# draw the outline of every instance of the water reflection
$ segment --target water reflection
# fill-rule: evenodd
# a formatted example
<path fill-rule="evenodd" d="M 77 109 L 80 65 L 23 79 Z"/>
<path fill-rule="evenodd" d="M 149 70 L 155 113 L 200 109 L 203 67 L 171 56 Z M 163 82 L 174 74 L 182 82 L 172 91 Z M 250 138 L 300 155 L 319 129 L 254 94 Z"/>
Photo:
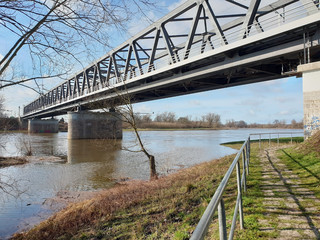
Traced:
<path fill-rule="evenodd" d="M 123 141 L 105 140 L 67 140 L 67 133 L 47 134 L 26 134 L 22 133 L 6 134 L 0 134 L 0 143 L 4 144 L 4 148 L 0 148 L 0 156 L 12 156 L 23 155 L 23 148 L 25 143 L 32 145 L 32 154 L 44 159 L 20 166 L 14 166 L 0 169 L 0 176 L 6 175 L 17 181 L 20 188 L 28 190 L 17 200 L 9 196 L 6 202 L 0 202 L 0 239 L 13 233 L 18 230 L 17 226 L 25 219 L 33 216 L 43 211 L 42 204 L 47 198 L 52 198 L 59 190 L 94 190 L 113 186 L 115 181 L 120 178 L 143 179 L 149 179 L 149 170 L 147 158 L 141 153 L 134 153 L 121 150 L 122 146 L 132 148 L 135 138 L 133 132 L 123 132 Z M 158 172 L 165 174 L 182 167 L 186 167 L 234 153 L 235 150 L 219 145 L 223 142 L 243 140 L 251 133 L 258 132 L 287 131 L 291 132 L 295 130 L 245 129 L 238 130 L 196 131 L 156 131 L 140 132 L 146 148 L 155 156 Z M 68 160 L 64 164 L 46 161 L 48 155 L 60 156 Z"/>
<path fill-rule="evenodd" d="M 72 164 L 84 162 L 106 162 L 110 163 L 114 162 L 121 149 L 122 145 L 122 140 L 86 140 L 82 139 L 78 140 L 72 140 L 68 139 L 68 148 L 67 159 L 68 163 Z"/>
<path fill-rule="evenodd" d="M 115 182 L 114 173 L 116 170 L 118 164 L 116 160 L 120 153 L 122 146 L 122 140 L 83 140 L 85 139 L 77 140 L 72 140 L 68 139 L 68 147 L 67 162 L 70 164 L 78 164 L 82 163 L 83 166 L 87 166 L 91 168 L 93 170 L 89 171 L 86 177 L 86 181 L 91 184 L 89 185 L 94 189 L 103 188 Z M 91 166 L 87 165 L 90 164 Z"/>

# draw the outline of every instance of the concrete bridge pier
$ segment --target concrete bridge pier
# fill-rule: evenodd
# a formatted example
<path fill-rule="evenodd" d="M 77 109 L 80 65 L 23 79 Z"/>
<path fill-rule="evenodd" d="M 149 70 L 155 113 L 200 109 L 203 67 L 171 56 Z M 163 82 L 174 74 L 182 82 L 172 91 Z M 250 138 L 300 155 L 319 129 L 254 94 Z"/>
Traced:
<path fill-rule="evenodd" d="M 44 120 L 40 119 L 29 119 L 28 122 L 28 132 L 31 133 L 57 133 L 58 131 L 58 120 L 56 119 L 48 119 Z"/>
<path fill-rule="evenodd" d="M 302 73 L 303 83 L 303 94 L 304 116 L 304 132 L 305 138 L 307 138 L 320 129 L 320 62 L 315 62 L 313 63 L 305 64 L 298 66 L 298 72 Z"/>
<path fill-rule="evenodd" d="M 82 111 L 77 112 L 68 112 L 68 139 L 122 139 L 122 125 L 121 114 L 114 112 L 104 112 L 102 113 L 98 112 Z"/>

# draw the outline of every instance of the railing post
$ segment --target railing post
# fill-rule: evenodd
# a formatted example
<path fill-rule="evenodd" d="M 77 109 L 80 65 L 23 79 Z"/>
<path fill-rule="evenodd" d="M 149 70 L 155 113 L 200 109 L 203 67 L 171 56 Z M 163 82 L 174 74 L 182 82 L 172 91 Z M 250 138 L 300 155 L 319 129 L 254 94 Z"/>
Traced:
<path fill-rule="evenodd" d="M 259 134 L 259 150 L 261 147 L 261 134 Z"/>
<path fill-rule="evenodd" d="M 249 145 L 248 144 L 250 143 L 247 143 L 246 146 L 245 156 L 247 169 L 247 173 L 249 176 L 249 154 L 248 151 L 249 153 L 248 147 L 249 149 Z"/>
<path fill-rule="evenodd" d="M 279 134 L 278 132 L 277 145 L 279 145 Z"/>
<path fill-rule="evenodd" d="M 291 144 L 293 144 L 293 140 L 292 133 L 291 134 Z"/>
<path fill-rule="evenodd" d="M 246 152 L 244 148 L 242 152 L 243 161 L 245 162 L 245 167 L 246 173 L 248 176 L 249 172 L 248 165 L 247 161 Z"/>
<path fill-rule="evenodd" d="M 250 163 L 250 159 L 251 147 L 251 140 L 249 135 L 248 140 L 249 144 L 249 148 L 248 157 Z"/>
<path fill-rule="evenodd" d="M 269 134 L 269 149 L 271 145 L 271 134 Z"/>
<path fill-rule="evenodd" d="M 236 167 L 237 177 L 237 183 L 239 199 L 239 212 L 240 224 L 240 228 L 242 229 L 244 228 L 243 211 L 242 196 L 241 181 L 240 164 L 238 160 Z"/>
<path fill-rule="evenodd" d="M 244 187 L 243 188 L 245 193 L 246 191 L 246 163 L 245 158 L 244 151 L 242 151 L 242 160 L 243 168 L 244 182 L 243 181 Z"/>
<path fill-rule="evenodd" d="M 218 210 L 219 226 L 220 240 L 227 240 L 227 234 L 226 225 L 226 221 L 225 208 L 223 199 L 221 199 L 218 206 Z"/>

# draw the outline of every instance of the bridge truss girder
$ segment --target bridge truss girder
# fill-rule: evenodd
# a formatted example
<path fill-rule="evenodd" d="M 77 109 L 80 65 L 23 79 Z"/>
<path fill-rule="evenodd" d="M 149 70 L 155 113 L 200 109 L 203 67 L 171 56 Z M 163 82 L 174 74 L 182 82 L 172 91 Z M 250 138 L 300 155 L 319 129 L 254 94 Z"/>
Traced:
<path fill-rule="evenodd" d="M 79 104 L 89 108 L 87 99 L 105 99 L 111 97 L 114 93 L 114 89 L 122 89 L 125 85 L 127 90 L 139 88 L 143 90 L 146 85 L 173 77 L 190 74 L 203 68 L 215 66 L 239 58 L 268 49 L 268 53 L 277 45 L 284 45 L 288 42 L 299 41 L 301 46 L 302 35 L 308 32 L 309 37 L 316 36 L 318 25 L 310 20 L 310 26 L 302 25 L 295 30 L 295 26 L 291 26 L 290 31 L 274 34 L 270 31 L 302 18 L 319 15 L 319 3 L 311 0 L 281 0 L 266 4 L 261 0 L 252 0 L 248 6 L 229 0 L 224 1 L 238 11 L 236 13 L 228 14 L 216 12 L 210 0 L 189 0 L 155 23 L 104 56 L 77 74 L 24 107 L 24 116 L 28 117 L 53 115 L 64 113 Z M 169 91 L 164 85 L 150 91 L 136 93 L 133 102 L 137 102 L 218 88 L 222 87 L 247 83 L 252 81 L 252 75 L 257 79 L 275 79 L 283 76 L 283 66 L 288 66 L 288 62 L 292 61 L 290 72 L 301 59 L 299 54 L 306 48 L 306 44 L 290 59 L 290 53 L 278 57 L 286 58 L 249 66 L 235 67 L 225 70 L 218 70 L 213 74 L 205 75 L 193 80 L 187 80 L 178 84 Z M 268 67 L 266 63 L 276 66 L 272 68 Z M 255 74 L 247 74 L 252 70 Z M 286 11 L 280 12 L 286 7 Z M 288 37 L 284 35 L 292 34 Z M 189 79 L 186 75 L 185 79 Z M 166 90 L 166 94 L 162 93 Z"/>

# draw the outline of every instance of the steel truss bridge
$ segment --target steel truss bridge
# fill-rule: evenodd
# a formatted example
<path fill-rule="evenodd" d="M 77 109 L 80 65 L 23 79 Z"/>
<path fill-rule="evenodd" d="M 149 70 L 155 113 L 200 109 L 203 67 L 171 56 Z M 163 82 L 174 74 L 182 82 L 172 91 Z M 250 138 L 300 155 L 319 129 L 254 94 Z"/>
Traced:
<path fill-rule="evenodd" d="M 24 107 L 23 118 L 43 118 L 63 114 L 74 109 L 79 106 L 83 109 L 93 109 L 96 105 L 92 102 L 117 101 L 120 91 L 130 94 L 133 103 L 228 87 L 286 77 L 295 75 L 297 65 L 320 60 L 320 19 L 319 0 L 280 0 L 276 1 L 268 0 L 252 0 L 248 5 L 232 0 L 189 0 L 162 18 L 116 48 L 69 79 Z"/>

